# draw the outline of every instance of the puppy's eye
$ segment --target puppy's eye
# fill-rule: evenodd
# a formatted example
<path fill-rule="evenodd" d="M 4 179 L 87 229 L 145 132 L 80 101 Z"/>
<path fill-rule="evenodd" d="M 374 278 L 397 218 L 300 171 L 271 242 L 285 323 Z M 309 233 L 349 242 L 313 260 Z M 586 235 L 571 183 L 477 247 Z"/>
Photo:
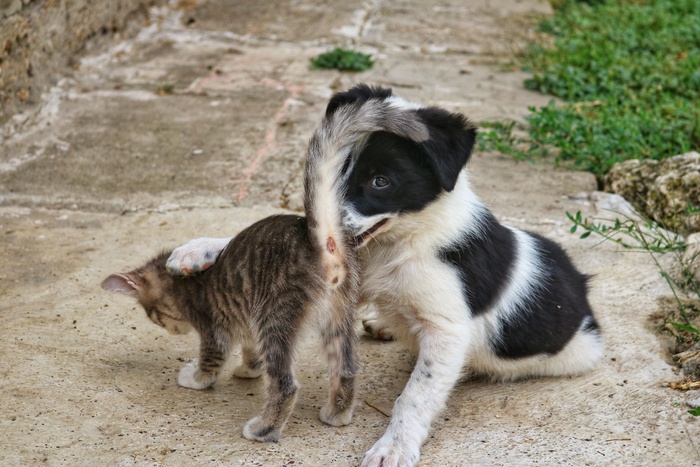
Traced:
<path fill-rule="evenodd" d="M 372 188 L 379 188 L 379 189 L 387 187 L 390 183 L 388 179 L 386 177 L 382 176 L 377 176 L 372 179 L 371 184 Z"/>

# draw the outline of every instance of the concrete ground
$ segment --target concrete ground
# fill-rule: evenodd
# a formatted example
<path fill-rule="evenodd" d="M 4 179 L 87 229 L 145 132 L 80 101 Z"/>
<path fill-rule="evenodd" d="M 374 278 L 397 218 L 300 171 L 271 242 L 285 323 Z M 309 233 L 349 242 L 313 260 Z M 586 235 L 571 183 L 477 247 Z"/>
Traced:
<path fill-rule="evenodd" d="M 308 341 L 299 363 L 300 396 L 288 428 L 279 444 L 257 444 L 241 438 L 241 425 L 258 411 L 263 383 L 224 377 L 213 390 L 198 392 L 176 386 L 177 370 L 197 353 L 197 336 L 172 337 L 156 326 L 127 298 L 108 294 L 98 287 L 105 275 L 134 267 L 156 252 L 198 236 L 230 236 L 257 219 L 284 208 L 299 209 L 305 147 L 331 93 L 359 81 L 391 85 L 403 97 L 465 113 L 476 121 L 524 116 L 527 105 L 544 105 L 550 98 L 522 89 L 522 72 L 506 71 L 502 63 L 532 36 L 537 16 L 549 12 L 548 3 L 540 0 L 418 1 L 313 0 L 276 2 L 211 0 L 179 2 L 179 8 L 153 10 L 150 22 L 135 39 L 89 50 L 44 98 L 40 112 L 17 115 L 4 127 L 0 153 L 0 422 L 0 465 L 354 465 L 383 433 L 394 401 L 409 376 L 413 359 L 398 342 L 361 341 L 362 371 L 354 423 L 341 429 L 322 425 L 317 414 L 325 398 L 327 382 L 315 343 Z M 669 293 L 650 258 L 569 234 L 565 212 L 600 213 L 602 208 L 588 194 L 597 188 L 592 176 L 531 163 L 519 163 L 498 154 L 477 153 L 469 165 L 477 192 L 505 223 L 542 233 L 562 243 L 583 271 L 595 275 L 590 298 L 606 334 L 606 354 L 599 369 L 581 377 L 545 379 L 503 384 L 469 380 L 458 386 L 422 451 L 422 465 L 593 464 L 700 465 L 700 419 L 689 416 L 687 402 L 698 395 L 667 390 L 661 383 L 680 378 L 666 361 L 664 344 L 649 329 L 648 316 L 657 309 L 656 298 Z M 337 45 L 354 46 L 377 57 L 374 69 L 360 74 L 309 70 L 309 58 Z"/>

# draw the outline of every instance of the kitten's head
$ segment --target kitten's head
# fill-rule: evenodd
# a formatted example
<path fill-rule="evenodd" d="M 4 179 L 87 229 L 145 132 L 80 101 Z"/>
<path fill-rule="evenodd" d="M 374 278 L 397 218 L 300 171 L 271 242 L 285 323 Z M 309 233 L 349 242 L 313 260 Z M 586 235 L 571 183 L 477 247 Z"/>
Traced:
<path fill-rule="evenodd" d="M 141 267 L 126 273 L 113 274 L 104 279 L 100 286 L 105 290 L 115 292 L 134 297 L 145 310 L 148 317 L 156 324 L 164 328 L 171 334 L 185 334 L 193 328 L 177 307 L 173 295 L 174 280 L 165 267 L 165 263 L 170 253 L 163 253 Z"/>

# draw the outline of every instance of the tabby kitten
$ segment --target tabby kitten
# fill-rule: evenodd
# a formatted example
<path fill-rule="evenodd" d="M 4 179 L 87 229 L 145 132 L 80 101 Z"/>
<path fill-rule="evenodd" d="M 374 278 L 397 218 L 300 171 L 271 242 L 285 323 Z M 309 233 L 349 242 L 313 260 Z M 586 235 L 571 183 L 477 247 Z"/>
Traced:
<path fill-rule="evenodd" d="M 306 218 L 294 215 L 275 215 L 253 224 L 231 240 L 210 269 L 190 277 L 171 275 L 165 267 L 170 252 L 160 254 L 145 265 L 128 273 L 110 275 L 102 283 L 103 289 L 136 297 L 151 320 L 173 334 L 183 334 L 194 328 L 200 335 L 200 357 L 180 370 L 178 380 L 180 386 L 195 389 L 205 389 L 215 382 L 234 344 L 242 345 L 242 363 L 234 371 L 235 376 L 253 379 L 265 372 L 267 376 L 267 395 L 262 413 L 246 423 L 242 433 L 248 440 L 277 441 L 292 411 L 298 387 L 292 368 L 296 347 L 304 326 L 319 327 L 328 361 L 330 376 L 330 397 L 320 412 L 320 419 L 329 425 L 340 426 L 351 422 L 355 388 L 354 377 L 358 369 L 355 352 L 354 312 L 358 284 L 355 257 L 345 257 L 346 275 L 341 283 L 329 278 L 320 259 L 322 253 L 309 236 Z"/>

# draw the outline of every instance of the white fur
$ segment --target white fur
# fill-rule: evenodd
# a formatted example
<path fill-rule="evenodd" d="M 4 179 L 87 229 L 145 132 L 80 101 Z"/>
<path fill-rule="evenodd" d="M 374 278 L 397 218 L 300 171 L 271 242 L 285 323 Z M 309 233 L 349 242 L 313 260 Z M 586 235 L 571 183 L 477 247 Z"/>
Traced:
<path fill-rule="evenodd" d="M 242 364 L 238 366 L 233 370 L 233 375 L 239 378 L 248 379 L 252 379 L 257 378 L 263 374 L 263 369 L 250 369 L 246 364 Z"/>
<path fill-rule="evenodd" d="M 199 371 L 198 364 L 198 359 L 194 359 L 180 370 L 178 377 L 178 384 L 183 387 L 198 390 L 207 389 L 214 381 L 199 381 L 196 377 Z"/>
<path fill-rule="evenodd" d="M 542 266 L 535 239 L 514 229 L 515 259 L 508 281 L 490 309 L 478 316 L 473 316 L 462 291 L 464 286 L 458 268 L 440 259 L 440 250 L 456 244 L 467 236 L 483 235 L 482 226 L 488 210 L 471 190 L 466 171 L 462 171 L 453 190 L 442 194 L 419 212 L 365 217 L 342 202 L 344 195 L 340 190 L 350 173 L 363 140 L 372 131 L 388 131 L 416 142 L 426 141 L 430 135 L 426 125 L 406 114 L 422 107 L 397 97 L 385 98 L 385 107 L 378 113 L 379 103 L 338 109 L 331 119 L 326 119 L 312 141 L 307 161 L 307 176 L 313 193 L 307 193 L 311 202 L 307 207 L 319 225 L 313 231 L 317 241 L 325 250 L 327 238 L 336 234 L 341 225 L 350 228 L 357 237 L 384 219 L 388 221 L 364 241 L 361 251 L 362 267 L 362 299 L 377 306 L 379 320 L 390 324 L 395 335 L 406 340 L 418 349 L 417 363 L 403 392 L 396 401 L 390 423 L 385 433 L 365 455 L 361 465 L 384 467 L 414 465 L 419 461 L 421 445 L 428 436 L 431 422 L 443 408 L 447 399 L 466 367 L 492 375 L 496 379 L 513 379 L 527 376 L 576 374 L 592 368 L 603 353 L 602 339 L 596 334 L 583 331 L 585 322 L 562 351 L 553 356 L 543 355 L 514 360 L 500 359 L 492 350 L 493 340 L 499 337 L 502 320 L 518 319 L 516 304 L 536 293 L 533 284 L 542 285 Z M 217 243 L 200 239 L 200 248 L 216 248 Z M 345 175 L 341 175 L 342 165 L 350 157 L 350 166 Z M 182 257 L 194 256 L 192 263 L 201 262 L 194 251 Z M 181 270 L 175 260 L 173 267 Z"/>
<path fill-rule="evenodd" d="M 407 385 L 395 404 L 391 421 L 384 435 L 365 455 L 362 466 L 414 465 L 419 459 L 420 447 L 428 435 L 431 421 L 442 409 L 450 393 L 467 365 L 476 371 L 484 372 L 498 379 L 513 379 L 527 376 L 575 374 L 591 369 L 602 354 L 602 340 L 596 335 L 579 332 L 562 351 L 553 356 L 537 356 L 515 360 L 500 359 L 492 352 L 491 342 L 500 335 L 500 319 L 518 319 L 516 304 L 534 293 L 533 283 L 542 280 L 541 262 L 535 241 L 529 234 L 513 229 L 516 246 L 516 256 L 509 281 L 491 309 L 477 317 L 473 317 L 461 292 L 462 288 L 458 270 L 440 259 L 438 253 L 440 249 L 455 243 L 466 235 L 478 235 L 485 208 L 469 187 L 467 175 L 463 170 L 453 192 L 445 192 L 433 203 L 416 213 L 392 216 L 373 242 L 369 242 L 363 252 L 363 297 L 377 304 L 381 320 L 390 324 L 397 336 L 406 338 L 418 348 L 418 360 Z M 377 222 L 376 218 L 364 219 L 356 213 L 349 213 L 352 224 L 361 230 Z"/>
<path fill-rule="evenodd" d="M 318 196 L 314 205 L 314 216 L 318 221 L 318 228 L 313 230 L 313 234 L 322 254 L 322 263 L 326 272 L 326 279 L 329 284 L 339 286 L 345 279 L 346 272 L 343 258 L 347 256 L 344 250 L 345 246 L 340 225 L 340 216 L 336 207 L 341 204 L 342 194 L 340 190 L 340 184 L 336 182 L 341 179 L 341 172 L 343 161 L 347 159 L 350 147 L 335 147 L 330 149 L 335 157 L 320 159 L 316 171 L 318 178 L 316 179 Z M 328 245 L 330 241 L 334 242 L 335 251 L 329 251 Z"/>
<path fill-rule="evenodd" d="M 393 107 L 404 110 L 417 110 L 423 108 L 423 106 L 419 104 L 408 101 L 398 96 L 394 95 L 386 99 L 385 102 L 386 102 Z"/>
<path fill-rule="evenodd" d="M 488 375 L 495 381 L 505 381 L 519 379 L 524 377 L 574 375 L 583 373 L 594 368 L 603 355 L 603 341 L 599 335 L 578 331 L 563 350 L 553 356 L 541 355 L 514 360 L 507 360 L 498 358 L 488 349 L 481 346 L 475 346 L 476 351 L 471 360 L 470 368 L 473 372 Z M 581 329 L 585 326 L 586 322 L 582 323 Z M 478 331 L 476 335 L 482 335 Z"/>
<path fill-rule="evenodd" d="M 173 251 L 167 261 L 166 266 L 172 273 L 186 275 L 192 274 L 208 268 L 213 264 L 214 260 L 230 241 L 232 237 L 227 238 L 199 238 L 191 240 Z"/>

